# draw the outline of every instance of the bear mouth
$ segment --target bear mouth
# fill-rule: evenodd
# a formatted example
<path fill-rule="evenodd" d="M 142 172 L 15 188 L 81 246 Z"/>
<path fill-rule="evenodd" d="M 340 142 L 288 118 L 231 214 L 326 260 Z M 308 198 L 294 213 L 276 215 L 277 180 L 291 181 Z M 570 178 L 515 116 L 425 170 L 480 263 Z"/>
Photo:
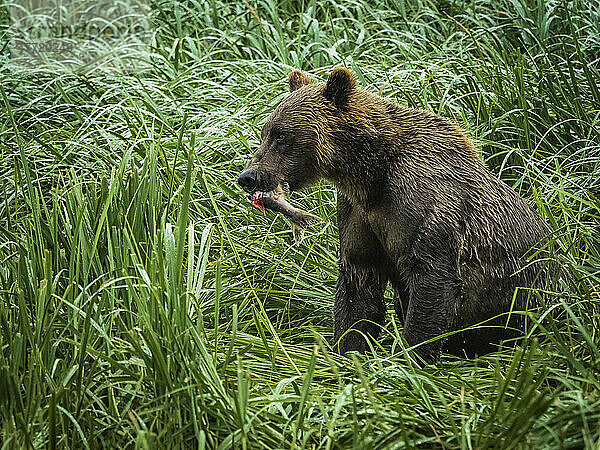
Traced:
<path fill-rule="evenodd" d="M 252 194 L 254 195 L 257 191 L 262 193 L 267 192 L 271 192 L 275 194 L 280 194 L 289 195 L 292 191 L 288 182 L 284 181 L 281 181 L 274 186 L 275 187 L 271 187 L 257 186 L 256 188 L 246 191 Z"/>

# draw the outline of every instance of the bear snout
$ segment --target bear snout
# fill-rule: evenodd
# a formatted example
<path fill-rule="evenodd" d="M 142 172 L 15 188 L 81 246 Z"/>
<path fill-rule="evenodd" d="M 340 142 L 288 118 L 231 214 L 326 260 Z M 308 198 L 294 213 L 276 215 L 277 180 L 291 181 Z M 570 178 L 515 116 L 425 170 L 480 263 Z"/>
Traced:
<path fill-rule="evenodd" d="M 246 191 L 250 193 L 254 192 L 258 183 L 259 177 L 258 172 L 254 169 L 247 169 L 240 174 L 238 178 L 238 184 Z"/>

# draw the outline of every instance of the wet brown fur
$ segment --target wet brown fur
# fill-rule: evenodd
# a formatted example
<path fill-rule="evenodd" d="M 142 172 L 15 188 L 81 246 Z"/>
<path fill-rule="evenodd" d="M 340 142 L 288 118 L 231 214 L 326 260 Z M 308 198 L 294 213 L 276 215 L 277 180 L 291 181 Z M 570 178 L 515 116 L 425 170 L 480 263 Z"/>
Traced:
<path fill-rule="evenodd" d="M 403 107 L 357 87 L 353 75 L 345 69 L 339 68 L 332 72 L 327 83 L 314 83 L 301 71 L 293 71 L 289 77 L 290 93 L 273 112 L 262 131 L 262 143 L 248 166 L 260 175 L 255 189 L 267 191 L 282 183 L 289 183 L 290 189 L 300 189 L 322 178 L 332 181 L 338 189 L 338 221 L 340 241 L 340 268 L 335 307 L 335 347 L 342 353 L 351 350 L 365 351 L 368 345 L 363 334 L 375 339 L 385 318 L 383 293 L 389 281 L 396 291 L 395 308 L 404 325 L 404 335 L 409 344 L 418 345 L 417 352 L 428 362 L 437 361 L 444 343 L 451 353 L 472 355 L 489 352 L 500 339 L 516 336 L 523 325 L 522 315 L 513 314 L 506 329 L 507 317 L 495 320 L 483 327 L 426 344 L 421 343 L 439 335 L 475 324 L 512 309 L 522 311 L 536 302 L 526 289 L 519 289 L 512 305 L 515 288 L 540 286 L 541 263 L 526 264 L 524 255 L 547 236 L 549 229 L 534 210 L 512 189 L 490 172 L 480 159 L 474 146 L 461 128 L 445 119 L 425 111 Z"/>

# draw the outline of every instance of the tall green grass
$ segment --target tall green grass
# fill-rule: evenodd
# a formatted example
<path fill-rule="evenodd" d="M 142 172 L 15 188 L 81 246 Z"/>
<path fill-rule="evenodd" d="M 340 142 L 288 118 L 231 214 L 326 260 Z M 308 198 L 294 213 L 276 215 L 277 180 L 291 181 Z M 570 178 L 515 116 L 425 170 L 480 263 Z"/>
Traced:
<path fill-rule="evenodd" d="M 5 46 L 1 69 L 0 108 L 0 442 L 2 448 L 457 448 L 597 448 L 600 444 L 600 69 L 600 4 L 596 1 L 493 0 L 487 1 L 226 1 L 153 2 L 154 44 L 149 54 L 153 69 L 136 74 L 14 72 Z M 561 261 L 574 283 L 548 295 L 554 303 L 530 318 L 537 330 L 521 345 L 469 361 L 445 356 L 439 366 L 417 367 L 402 340 L 401 328 L 391 312 L 381 343 L 369 355 L 341 357 L 331 353 L 332 302 L 337 272 L 335 190 L 325 183 L 293 198 L 326 220 L 297 249 L 283 217 L 258 214 L 234 182 L 258 142 L 260 126 L 285 93 L 287 72 L 300 67 L 321 80 L 338 64 L 353 69 L 363 87 L 406 105 L 425 108 L 460 122 L 479 143 L 483 158 L 495 173 L 529 199 L 553 229 Z"/>

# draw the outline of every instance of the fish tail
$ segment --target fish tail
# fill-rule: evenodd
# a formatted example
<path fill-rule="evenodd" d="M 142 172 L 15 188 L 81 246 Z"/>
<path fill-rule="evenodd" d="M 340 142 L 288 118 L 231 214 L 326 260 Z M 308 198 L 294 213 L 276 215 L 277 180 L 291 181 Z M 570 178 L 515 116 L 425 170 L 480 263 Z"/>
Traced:
<path fill-rule="evenodd" d="M 294 223 L 292 223 L 292 231 L 294 239 L 296 246 L 299 246 L 301 242 L 304 237 L 304 228 L 303 228 L 299 226 Z"/>

